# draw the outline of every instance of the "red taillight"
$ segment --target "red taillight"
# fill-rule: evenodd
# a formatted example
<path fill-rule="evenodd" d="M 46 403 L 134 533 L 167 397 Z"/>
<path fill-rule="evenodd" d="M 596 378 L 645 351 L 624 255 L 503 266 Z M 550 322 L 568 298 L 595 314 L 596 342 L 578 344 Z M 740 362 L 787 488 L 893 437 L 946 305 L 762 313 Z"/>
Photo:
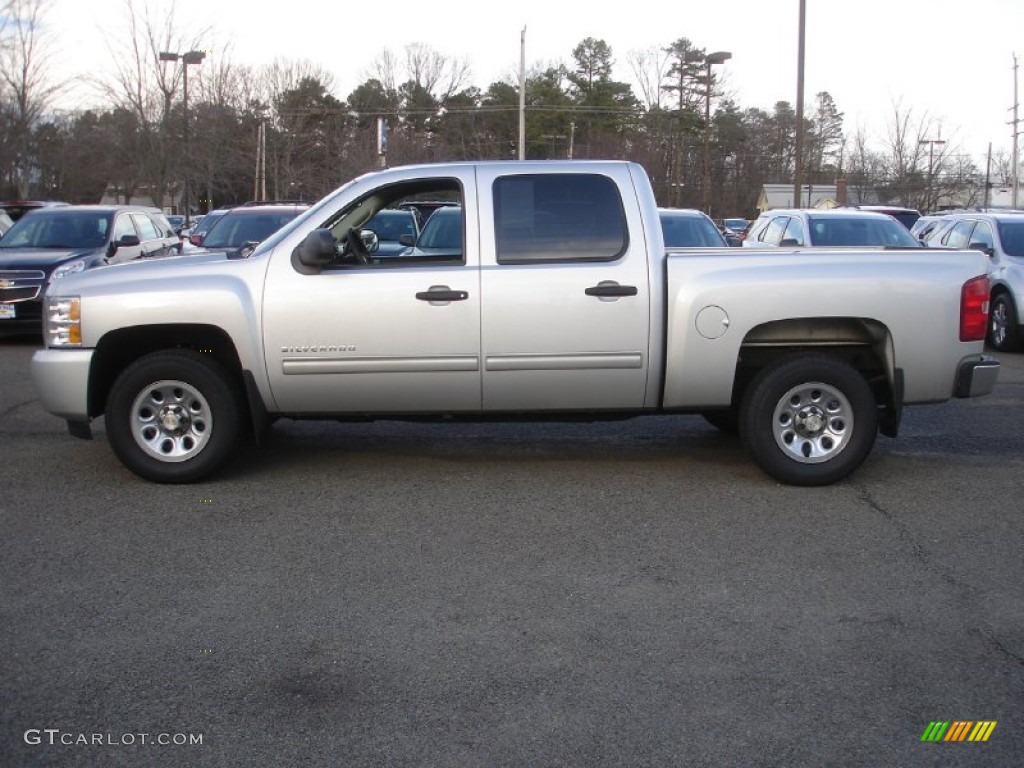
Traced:
<path fill-rule="evenodd" d="M 983 341 L 986 336 L 988 325 L 990 283 L 987 276 L 982 275 L 968 281 L 962 286 L 960 309 L 960 341 Z"/>

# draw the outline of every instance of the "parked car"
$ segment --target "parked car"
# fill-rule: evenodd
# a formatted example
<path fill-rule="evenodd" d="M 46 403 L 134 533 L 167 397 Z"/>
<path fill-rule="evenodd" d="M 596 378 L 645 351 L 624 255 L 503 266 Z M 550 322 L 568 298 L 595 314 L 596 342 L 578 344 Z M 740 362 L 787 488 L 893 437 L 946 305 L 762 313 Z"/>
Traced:
<path fill-rule="evenodd" d="M 923 245 L 902 225 L 891 216 L 878 212 L 846 208 L 832 209 L 774 209 L 761 214 L 752 226 L 743 242 L 743 247 L 857 246 L 878 246 L 900 248 L 919 248 Z"/>
<path fill-rule="evenodd" d="M 887 205 L 860 205 L 854 207 L 858 210 L 873 211 L 890 215 L 910 230 L 921 216 L 921 212 L 916 209 L 906 207 Z"/>
<path fill-rule="evenodd" d="M 60 201 L 16 200 L 0 201 L 0 208 L 15 222 L 28 212 L 42 208 L 65 206 L 70 204 Z"/>
<path fill-rule="evenodd" d="M 269 204 L 239 206 L 228 211 L 216 221 L 202 238 L 201 247 L 206 250 L 221 250 L 236 254 L 246 249 L 250 249 L 309 208 L 309 204 Z"/>
<path fill-rule="evenodd" d="M 210 211 L 198 218 L 198 222 L 193 225 L 188 236 L 188 240 L 191 245 L 200 246 L 206 234 L 220 218 L 233 208 L 221 208 Z"/>
<path fill-rule="evenodd" d="M 378 240 L 374 255 L 384 257 L 401 253 L 407 249 L 407 245 L 403 244 L 401 237 L 412 238 L 414 243 L 420 232 L 418 216 L 413 209 L 404 209 L 395 208 L 378 211 L 362 228 L 372 231 Z"/>
<path fill-rule="evenodd" d="M 659 215 L 664 242 L 667 248 L 694 247 L 727 247 L 729 243 L 724 235 L 707 215 L 696 209 L 681 209 L 659 208 Z"/>
<path fill-rule="evenodd" d="M 1 239 L 13 225 L 13 221 L 9 215 L 4 211 L 0 209 L 0 237 Z"/>
<path fill-rule="evenodd" d="M 1018 351 L 1024 342 L 1024 213 L 949 213 L 944 218 L 945 225 L 928 240 L 929 247 L 979 250 L 989 255 L 989 275 L 991 287 L 989 331 L 987 339 L 990 345 L 999 351 Z"/>
<path fill-rule="evenodd" d="M 729 236 L 731 232 L 738 241 L 736 244 L 741 245 L 749 230 L 752 221 L 745 218 L 724 218 L 722 221 L 723 231 L 729 244 L 734 245 Z"/>
<path fill-rule="evenodd" d="M 435 259 L 461 258 L 463 253 L 464 233 L 462 206 L 450 205 L 436 208 L 430 215 L 418 236 L 414 238 L 404 234 L 400 239 L 400 243 L 407 247 L 397 255 L 407 258 L 421 257 Z"/>
<path fill-rule="evenodd" d="M 932 215 L 923 215 L 914 223 L 910 229 L 911 234 L 922 242 L 926 242 L 938 229 L 943 227 L 947 221 L 945 214 L 934 214 Z"/>
<path fill-rule="evenodd" d="M 0 242 L 0 328 L 18 331 L 38 330 L 41 326 L 41 297 L 47 285 L 68 275 L 98 266 L 144 258 L 167 256 L 180 252 L 181 246 L 163 215 L 151 209 L 135 206 L 56 206 L 37 209 L 16 221 Z"/>

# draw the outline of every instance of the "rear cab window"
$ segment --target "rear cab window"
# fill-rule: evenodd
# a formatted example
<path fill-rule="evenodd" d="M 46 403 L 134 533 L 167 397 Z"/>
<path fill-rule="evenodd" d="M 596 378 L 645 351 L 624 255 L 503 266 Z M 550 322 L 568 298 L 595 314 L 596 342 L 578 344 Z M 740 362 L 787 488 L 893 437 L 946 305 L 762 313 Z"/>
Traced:
<path fill-rule="evenodd" d="M 625 214 L 616 183 L 603 174 L 576 174 L 530 174 L 501 176 L 494 180 L 493 189 L 496 259 L 499 264 L 522 264 L 543 262 L 612 261 L 619 259 L 628 248 L 628 231 Z"/>

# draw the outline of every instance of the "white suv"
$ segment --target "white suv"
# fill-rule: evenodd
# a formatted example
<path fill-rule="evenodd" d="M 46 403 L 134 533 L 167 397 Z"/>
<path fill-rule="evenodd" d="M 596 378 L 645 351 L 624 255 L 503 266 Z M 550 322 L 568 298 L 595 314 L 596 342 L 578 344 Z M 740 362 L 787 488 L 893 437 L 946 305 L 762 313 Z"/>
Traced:
<path fill-rule="evenodd" d="M 762 213 L 752 226 L 743 242 L 743 247 L 790 247 L 821 246 L 919 248 L 921 244 L 910 234 L 908 229 L 891 216 L 877 212 L 846 208 L 836 209 L 774 209 Z"/>
<path fill-rule="evenodd" d="M 948 214 L 944 217 L 945 225 L 926 240 L 929 247 L 981 250 L 989 255 L 990 261 L 989 275 L 991 283 L 990 321 L 988 339 L 990 345 L 999 351 L 1018 351 L 1024 338 L 1024 326 L 1021 321 L 1024 307 L 1024 212 L 994 213 L 967 213 Z"/>

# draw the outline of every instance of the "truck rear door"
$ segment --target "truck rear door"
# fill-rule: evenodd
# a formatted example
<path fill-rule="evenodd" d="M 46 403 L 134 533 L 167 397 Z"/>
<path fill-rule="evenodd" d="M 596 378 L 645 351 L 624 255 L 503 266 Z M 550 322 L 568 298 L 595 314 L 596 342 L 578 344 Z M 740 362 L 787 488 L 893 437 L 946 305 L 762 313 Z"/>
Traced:
<path fill-rule="evenodd" d="M 483 410 L 490 411 L 618 410 L 643 407 L 647 382 L 650 297 L 646 245 L 627 165 L 567 164 L 539 172 L 528 163 L 481 167 L 479 174 L 481 257 L 481 336 L 483 367 Z"/>

